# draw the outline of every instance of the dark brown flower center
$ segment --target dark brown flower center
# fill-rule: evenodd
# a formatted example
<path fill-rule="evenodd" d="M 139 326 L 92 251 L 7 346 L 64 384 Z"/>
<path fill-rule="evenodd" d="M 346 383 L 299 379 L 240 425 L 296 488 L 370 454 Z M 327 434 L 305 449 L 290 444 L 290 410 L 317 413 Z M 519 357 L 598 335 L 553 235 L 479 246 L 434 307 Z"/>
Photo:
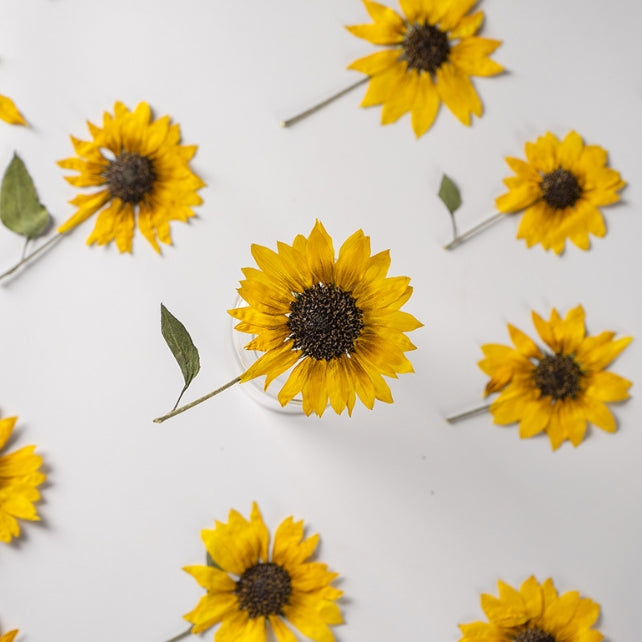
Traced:
<path fill-rule="evenodd" d="M 572 356 L 563 354 L 546 355 L 535 368 L 534 373 L 535 383 L 543 396 L 550 396 L 556 401 L 565 399 L 569 397 L 574 399 L 579 391 L 581 378 L 583 374 L 579 366 Z"/>
<path fill-rule="evenodd" d="M 240 608 L 248 612 L 249 618 L 266 617 L 270 615 L 283 615 L 282 609 L 288 602 L 292 592 L 291 577 L 285 569 L 275 563 L 270 562 L 266 563 L 259 563 L 245 570 L 236 584 L 235 593 L 238 597 Z"/>
<path fill-rule="evenodd" d="M 448 58 L 450 51 L 450 44 L 446 33 L 432 25 L 415 23 L 409 27 L 402 45 L 404 52 L 403 58 L 407 61 L 408 69 L 416 69 L 434 74 Z"/>
<path fill-rule="evenodd" d="M 521 631 L 517 636 L 513 638 L 513 642 L 556 642 L 554 636 L 536 627 L 532 627 Z"/>
<path fill-rule="evenodd" d="M 319 360 L 324 359 L 328 361 L 350 353 L 354 350 L 354 342 L 360 335 L 363 328 L 363 312 L 357 307 L 355 298 L 349 293 L 331 284 L 317 284 L 298 295 L 291 303 L 288 324 L 294 349 L 303 351 L 304 355 Z"/>
<path fill-rule="evenodd" d="M 147 157 L 128 152 L 122 152 L 117 158 L 110 162 L 104 174 L 109 191 L 113 197 L 120 198 L 123 202 L 136 204 L 141 202 L 144 196 L 151 191 L 157 179 L 152 160 Z"/>
<path fill-rule="evenodd" d="M 575 175 L 567 170 L 559 168 L 542 176 L 541 187 L 544 201 L 553 209 L 562 209 L 573 206 L 579 199 L 582 193 L 582 189 Z"/>

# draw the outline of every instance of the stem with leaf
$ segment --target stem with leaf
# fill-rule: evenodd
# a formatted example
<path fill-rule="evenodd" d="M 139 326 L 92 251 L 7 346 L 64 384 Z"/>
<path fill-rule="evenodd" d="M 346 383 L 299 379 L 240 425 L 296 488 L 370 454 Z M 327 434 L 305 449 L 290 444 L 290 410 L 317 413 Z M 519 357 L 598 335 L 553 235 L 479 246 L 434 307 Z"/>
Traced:
<path fill-rule="evenodd" d="M 185 405 L 178 408 L 175 407 L 172 411 L 164 415 L 153 419 L 154 423 L 161 423 L 168 419 L 173 417 L 186 411 L 231 387 L 240 381 L 241 377 L 239 376 L 213 391 Z"/>
<path fill-rule="evenodd" d="M 502 212 L 498 212 L 492 216 L 454 238 L 451 242 L 444 246 L 444 249 L 450 250 L 455 248 L 470 238 L 506 215 Z"/>
<path fill-rule="evenodd" d="M 17 263 L 9 269 L 0 275 L 0 280 L 1 280 L 17 271 L 22 266 L 29 262 L 61 240 L 67 233 L 57 233 L 56 235 L 24 257 Z"/>

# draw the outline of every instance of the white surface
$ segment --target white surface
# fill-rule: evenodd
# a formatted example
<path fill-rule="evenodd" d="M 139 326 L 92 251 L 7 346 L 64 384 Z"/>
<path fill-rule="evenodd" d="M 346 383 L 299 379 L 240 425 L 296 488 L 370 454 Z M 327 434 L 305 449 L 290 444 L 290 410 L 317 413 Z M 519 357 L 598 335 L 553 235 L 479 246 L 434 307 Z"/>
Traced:
<path fill-rule="evenodd" d="M 68 135 L 87 139 L 86 118 L 97 123 L 117 99 L 133 108 L 141 99 L 181 124 L 184 143 L 200 145 L 193 167 L 207 183 L 197 220 L 171 227 L 175 245 L 158 257 L 138 233 L 132 256 L 83 245 L 94 222 L 88 222 L 36 264 L 0 287 L 0 412 L 20 415 L 15 446 L 36 443 L 50 475 L 39 507 L 43 525 L 23 523 L 25 536 L 14 545 L 0 547 L 0 630 L 19 627 L 19 642 L 163 641 L 186 628 L 182 618 L 203 592 L 180 567 L 205 559 L 199 533 L 234 507 L 247 514 L 256 498 L 271 529 L 291 513 L 322 535 L 320 558 L 342 575 L 344 625 L 335 629 L 339 642 L 457 641 L 457 624 L 482 618 L 478 594 L 493 591 L 498 577 L 516 586 L 529 575 L 554 578 L 560 591 L 576 589 L 603 604 L 600 628 L 610 642 L 639 639 L 642 429 L 637 398 L 614 408 L 621 427 L 615 436 L 593 429 L 584 444 L 552 453 L 546 436 L 520 442 L 516 427 L 497 428 L 486 415 L 449 427 L 442 417 L 477 404 L 486 379 L 476 366 L 482 342 L 507 342 L 507 321 L 533 334 L 529 313 L 584 304 L 590 333 L 608 329 L 642 338 L 639 286 L 642 221 L 640 214 L 640 4 L 632 0 L 605 3 L 549 0 L 534 3 L 484 0 L 485 36 L 505 40 L 494 57 L 509 69 L 504 76 L 474 80 L 485 106 L 485 116 L 466 129 L 443 107 L 429 134 L 416 142 L 406 117 L 394 126 L 379 127 L 380 109 L 358 109 L 362 88 L 288 131 L 277 123 L 358 78 L 345 65 L 376 49 L 341 29 L 367 20 L 358 0 L 239 2 L 216 0 L 5 0 L 0 30 L 0 92 L 14 98 L 33 128 L 1 126 L 0 167 L 18 150 L 34 177 L 42 200 L 59 223 L 69 217 L 74 190 L 54 162 L 73 154 Z M 186 395 L 188 401 L 235 377 L 226 309 L 233 306 L 241 267 L 252 265 L 250 243 L 274 246 L 309 231 L 318 216 L 338 245 L 358 227 L 371 236 L 373 250 L 392 249 L 392 275 L 410 275 L 416 291 L 406 308 L 426 324 L 411 335 L 419 350 L 409 355 L 417 372 L 390 383 L 396 403 L 356 408 L 352 419 L 329 411 L 321 419 L 270 412 L 249 399 L 238 387 L 160 427 L 150 421 L 171 406 L 181 386 L 181 375 L 159 333 L 160 301 L 186 324 L 200 350 L 203 370 Z M 524 143 L 550 130 L 562 137 L 570 128 L 610 151 L 611 163 L 629 183 L 620 205 L 604 209 L 609 234 L 587 253 L 570 246 L 562 258 L 515 240 L 518 216 L 499 223 L 450 254 L 441 248 L 450 238 L 450 220 L 436 194 L 443 171 L 457 180 L 465 202 L 457 217 L 462 230 L 491 214 L 508 170 L 503 156 L 522 156 Z M 638 345 L 635 341 L 612 368 L 635 382 L 634 398 L 642 379 Z M 11 265 L 21 252 L 21 240 L 0 229 L 0 267 Z"/>

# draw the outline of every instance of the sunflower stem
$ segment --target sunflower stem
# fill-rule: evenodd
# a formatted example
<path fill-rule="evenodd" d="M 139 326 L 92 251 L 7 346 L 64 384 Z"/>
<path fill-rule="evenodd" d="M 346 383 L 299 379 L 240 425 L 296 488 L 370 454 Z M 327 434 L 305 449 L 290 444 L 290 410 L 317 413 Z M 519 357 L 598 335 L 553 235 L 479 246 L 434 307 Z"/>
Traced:
<path fill-rule="evenodd" d="M 490 407 L 490 404 L 485 404 L 485 405 L 477 407 L 473 409 L 454 415 L 447 417 L 446 420 L 448 423 L 452 424 L 457 422 L 488 411 Z"/>
<path fill-rule="evenodd" d="M 192 627 L 190 626 L 187 630 L 177 635 L 166 641 L 167 642 L 176 642 L 185 638 L 192 634 Z"/>
<path fill-rule="evenodd" d="M 58 233 L 29 254 L 25 256 L 17 263 L 9 269 L 0 275 L 0 280 L 1 280 L 17 271 L 20 267 L 32 260 L 59 241 L 67 234 L 65 233 Z"/>
<path fill-rule="evenodd" d="M 500 219 L 506 215 L 502 212 L 499 212 L 466 231 L 461 234 L 456 236 L 451 242 L 444 246 L 444 249 L 450 250 L 455 248 L 473 236 Z"/>
<path fill-rule="evenodd" d="M 321 102 L 306 110 L 288 119 L 281 122 L 281 126 L 285 128 L 289 127 L 306 118 L 358 87 L 366 83 L 370 78 L 370 76 L 366 76 L 356 82 Z"/>
<path fill-rule="evenodd" d="M 154 423 L 162 423 L 162 422 L 186 411 L 201 403 L 222 392 L 240 381 L 241 377 L 239 376 L 213 391 L 183 406 L 174 409 L 168 413 L 153 420 Z"/>

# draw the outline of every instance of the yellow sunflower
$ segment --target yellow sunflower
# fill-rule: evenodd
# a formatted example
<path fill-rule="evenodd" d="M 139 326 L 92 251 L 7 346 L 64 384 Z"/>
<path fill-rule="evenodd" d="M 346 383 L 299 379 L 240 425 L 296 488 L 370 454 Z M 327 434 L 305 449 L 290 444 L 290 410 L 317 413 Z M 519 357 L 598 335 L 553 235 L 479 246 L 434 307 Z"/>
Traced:
<path fill-rule="evenodd" d="M 625 185 L 618 172 L 607 166 L 607 151 L 597 145 L 585 145 L 577 132 L 571 130 L 562 141 L 550 132 L 525 145 L 526 161 L 511 157 L 506 158 L 506 162 L 516 175 L 503 180 L 509 191 L 496 199 L 496 206 L 500 212 L 511 213 L 525 209 L 518 231 L 517 238 L 524 239 L 529 247 L 539 243 L 547 250 L 552 249 L 558 255 L 564 250 L 567 237 L 583 251 L 590 247 L 589 234 L 602 238 L 606 233 L 605 224 L 599 207 L 617 202 L 620 198 L 618 193 Z"/>
<path fill-rule="evenodd" d="M 106 111 L 103 116 L 103 128 L 87 123 L 93 139 L 89 143 L 70 136 L 77 156 L 59 161 L 61 167 L 80 172 L 75 176 L 65 176 L 68 182 L 77 187 L 102 187 L 100 191 L 76 196 L 70 203 L 78 208 L 75 214 L 58 228 L 59 233 L 67 232 L 100 210 L 95 227 L 86 243 L 103 245 L 115 240 L 120 252 L 131 252 L 133 235 L 137 215 L 139 229 L 156 251 L 160 252 L 158 241 L 171 245 L 170 220 L 186 221 L 195 214 L 191 207 L 203 203 L 196 191 L 205 185 L 202 180 L 189 169 L 189 162 L 198 147 L 179 145 L 181 135 L 179 124 L 170 124 L 169 115 L 152 121 L 150 106 L 142 101 L 132 113 L 120 102 L 115 102 L 114 117 Z"/>
<path fill-rule="evenodd" d="M 11 124 L 26 125 L 26 121 L 12 100 L 5 96 L 0 95 L 0 119 Z M 4 641 L 0 638 L 0 642 Z"/>
<path fill-rule="evenodd" d="M 0 455 L 0 541 L 9 542 L 20 534 L 20 527 L 16 518 L 34 521 L 40 520 L 33 503 L 41 498 L 37 487 L 45 481 L 46 476 L 38 470 L 42 464 L 42 458 L 38 455 L 34 454 L 35 446 L 26 446 L 12 453 Z M 0 418 L 0 451 L 5 446 L 13 430 L 17 417 Z"/>
<path fill-rule="evenodd" d="M 348 68 L 367 74 L 371 79 L 361 107 L 383 104 L 381 122 L 385 125 L 396 121 L 407 112 L 411 112 L 412 127 L 417 137 L 422 136 L 433 124 L 442 101 L 459 120 L 467 126 L 471 124 L 471 114 L 482 116 L 482 103 L 471 81 L 470 76 L 491 76 L 501 72 L 503 67 L 488 57 L 502 42 L 475 36 L 484 18 L 483 12 L 468 13 L 478 0 L 399 0 L 404 18 L 391 8 L 378 3 L 364 0 L 365 7 L 374 23 L 346 27 L 352 34 L 377 45 L 383 45 L 389 48 L 354 61 Z"/>
<path fill-rule="evenodd" d="M 543 431 L 547 433 L 554 451 L 567 439 L 576 447 L 584 438 L 587 421 L 608 432 L 616 431 L 616 421 L 606 403 L 627 400 L 631 382 L 605 369 L 631 341 L 631 336 L 614 340 L 615 332 L 605 331 L 595 336 L 587 336 L 585 329 L 585 313 L 581 305 L 570 310 L 564 320 L 554 308 L 548 322 L 533 311 L 532 317 L 537 332 L 550 351 L 541 349 L 523 332 L 508 323 L 508 330 L 514 347 L 489 343 L 481 347 L 485 358 L 478 363 L 482 371 L 491 377 L 486 387 L 486 394 L 500 392 L 499 397 L 489 406 L 495 423 L 502 425 L 518 422 L 520 438 L 529 438 Z"/>
<path fill-rule="evenodd" d="M 197 634 L 221 622 L 214 638 L 217 642 L 244 640 L 255 642 L 266 642 L 268 623 L 279 642 L 296 642 L 297 638 L 284 622 L 284 619 L 306 636 L 316 642 L 333 642 L 335 638 L 329 626 L 343 623 L 341 612 L 335 602 L 343 592 L 330 585 L 339 574 L 328 571 L 324 563 L 306 561 L 316 549 L 319 539 L 317 534 L 303 540 L 303 521 L 295 522 L 291 516 L 282 522 L 275 533 L 272 555 L 268 556 L 269 534 L 257 505 L 253 503 L 249 522 L 235 510 L 230 511 L 227 524 L 216 521 L 215 530 L 202 530 L 201 535 L 209 556 L 216 566 L 189 566 L 184 568 L 207 592 L 192 611 L 183 617 L 193 624 L 192 633 Z"/>
<path fill-rule="evenodd" d="M 328 402 L 339 415 L 346 407 L 350 415 L 357 396 L 371 410 L 376 399 L 389 403 L 393 401 L 390 390 L 382 375 L 396 378 L 397 374 L 413 372 L 412 365 L 403 353 L 416 348 L 404 333 L 422 326 L 411 314 L 399 310 L 412 295 L 409 277 L 386 277 L 390 263 L 388 250 L 370 256 L 370 239 L 359 229 L 342 244 L 336 261 L 332 241 L 321 223 L 317 221 L 309 237 L 298 235 L 291 246 L 279 241 L 276 252 L 262 246 L 252 245 L 252 254 L 260 269 L 244 268 L 239 294 L 250 305 L 228 311 L 240 322 L 234 328 L 256 336 L 245 348 L 265 352 L 241 376 L 242 383 L 266 374 L 265 390 L 275 378 L 295 366 L 277 397 L 283 407 L 301 392 L 304 413 L 322 415 Z"/>
<path fill-rule="evenodd" d="M 460 642 L 600 642 L 604 636 L 598 631 L 591 628 L 599 616 L 600 605 L 587 598 L 580 598 L 578 591 L 571 591 L 559 596 L 550 577 L 541 584 L 532 576 L 520 585 L 519 591 L 500 580 L 498 584 L 499 599 L 486 593 L 481 595 L 481 606 L 489 621 L 458 625 L 464 637 L 460 638 Z"/>
<path fill-rule="evenodd" d="M 0 642 L 13 642 L 19 631 L 17 630 L 13 630 L 1 635 L 0 636 Z"/>

